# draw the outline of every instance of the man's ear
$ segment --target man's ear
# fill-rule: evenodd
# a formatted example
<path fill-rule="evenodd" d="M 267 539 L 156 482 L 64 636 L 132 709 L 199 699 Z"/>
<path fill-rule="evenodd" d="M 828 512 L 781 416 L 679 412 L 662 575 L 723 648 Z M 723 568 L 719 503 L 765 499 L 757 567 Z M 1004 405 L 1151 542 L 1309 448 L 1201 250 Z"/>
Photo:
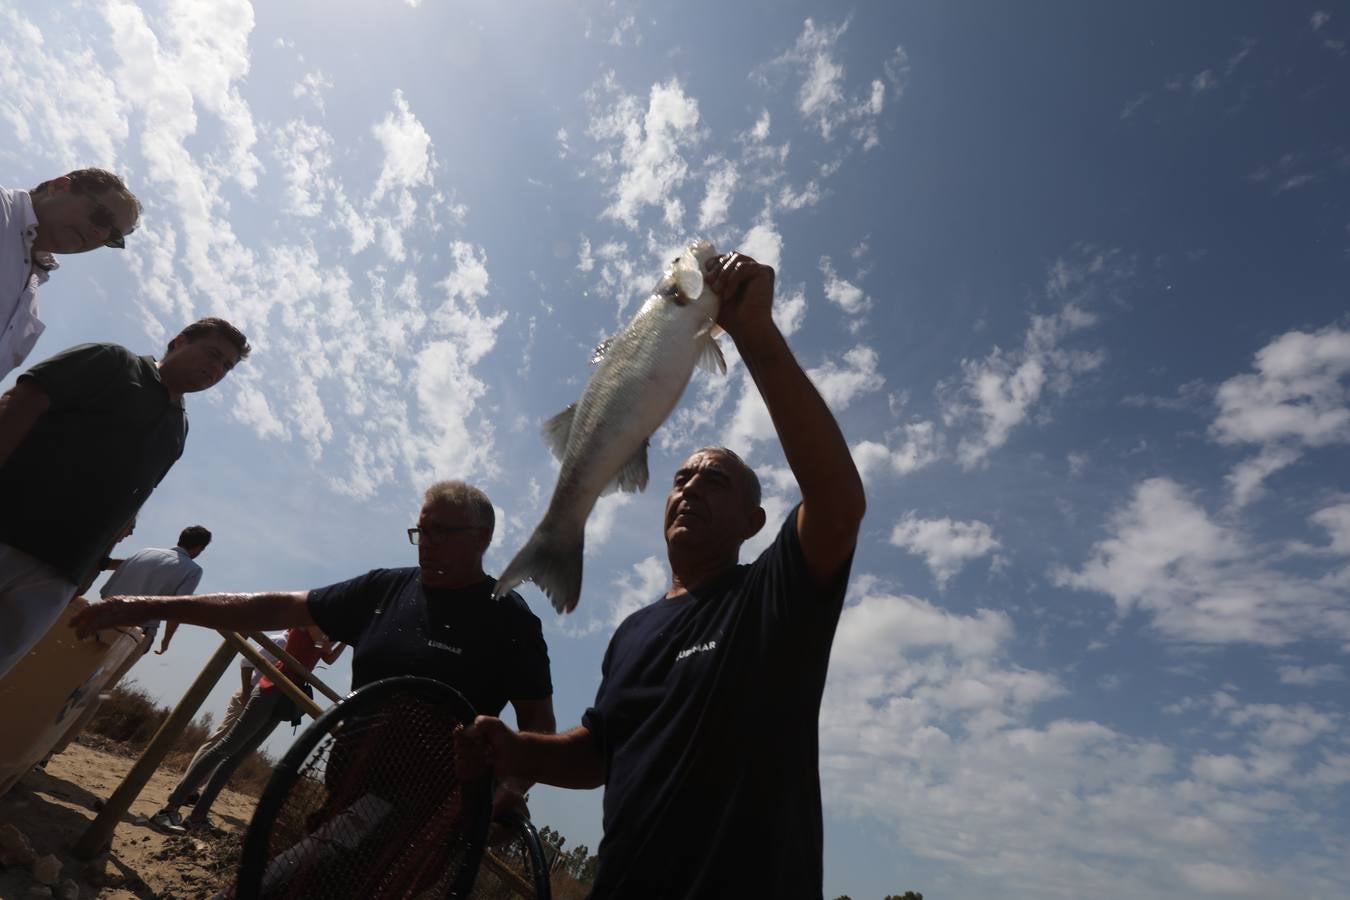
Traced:
<path fill-rule="evenodd" d="M 765 511 L 761 505 L 755 508 L 749 517 L 747 534 L 744 539 L 747 540 L 757 534 L 765 525 L 767 516 Z"/>

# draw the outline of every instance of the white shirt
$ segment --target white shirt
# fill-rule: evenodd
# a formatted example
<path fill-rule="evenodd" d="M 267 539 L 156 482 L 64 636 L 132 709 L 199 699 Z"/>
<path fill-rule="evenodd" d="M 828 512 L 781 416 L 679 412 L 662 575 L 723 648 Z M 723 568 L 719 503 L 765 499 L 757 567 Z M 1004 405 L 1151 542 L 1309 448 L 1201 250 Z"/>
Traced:
<path fill-rule="evenodd" d="M 149 596 L 174 596 L 194 594 L 202 576 L 202 569 L 180 546 L 170 550 L 151 548 L 140 550 L 125 559 L 112 574 L 100 590 L 102 598 L 118 595 Z"/>
<path fill-rule="evenodd" d="M 34 265 L 33 243 L 38 223 L 28 191 L 0 188 L 0 379 L 23 363 L 46 327 L 38 317 L 37 289 L 48 280 L 50 274 L 57 266 L 51 254 L 42 252 L 35 254 L 40 265 Z"/>
<path fill-rule="evenodd" d="M 258 681 L 259 675 L 253 662 L 250 658 L 241 654 L 240 669 L 251 672 L 251 678 L 254 684 Z M 262 633 L 278 646 L 284 646 L 287 633 L 286 629 Z M 264 646 L 259 645 L 258 649 L 261 655 L 275 665 L 280 660 Z"/>

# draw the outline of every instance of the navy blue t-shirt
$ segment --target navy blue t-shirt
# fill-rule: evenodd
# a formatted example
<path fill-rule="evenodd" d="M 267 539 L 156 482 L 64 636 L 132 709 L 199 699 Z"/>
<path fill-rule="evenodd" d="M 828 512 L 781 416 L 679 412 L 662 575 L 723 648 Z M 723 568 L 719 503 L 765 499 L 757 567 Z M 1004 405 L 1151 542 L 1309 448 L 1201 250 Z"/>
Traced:
<path fill-rule="evenodd" d="M 467 588 L 454 590 L 424 587 L 419 567 L 372 570 L 365 575 L 309 592 L 308 607 L 313 620 L 332 638 L 354 646 L 352 689 L 386 677 L 412 675 L 432 678 L 459 690 L 479 714 L 498 716 L 508 701 L 544 699 L 553 695 L 548 656 L 540 621 L 514 591 L 496 602 L 492 598 L 493 578 Z"/>
<path fill-rule="evenodd" d="M 662 599 L 628 617 L 614 633 L 603 661 L 601 686 L 582 722 L 597 740 L 605 764 L 604 829 L 592 898 L 822 897 L 822 822 L 818 767 L 818 715 L 834 632 L 842 606 L 848 565 L 829 586 L 814 586 L 799 545 L 794 509 L 774 542 L 752 565 L 739 566 L 712 585 L 673 599 Z"/>

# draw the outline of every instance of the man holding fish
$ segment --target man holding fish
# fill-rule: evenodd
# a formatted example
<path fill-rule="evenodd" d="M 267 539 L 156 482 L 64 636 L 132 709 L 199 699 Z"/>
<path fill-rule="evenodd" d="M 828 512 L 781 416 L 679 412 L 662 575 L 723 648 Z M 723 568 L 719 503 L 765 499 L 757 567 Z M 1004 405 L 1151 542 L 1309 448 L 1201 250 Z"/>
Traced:
<path fill-rule="evenodd" d="M 559 735 L 516 733 L 497 718 L 480 717 L 466 735 L 488 755 L 497 773 L 582 790 L 604 785 L 604 832 L 592 897 L 820 897 L 822 892 L 822 826 L 818 768 L 817 720 L 830 651 L 865 504 L 862 484 L 840 429 L 771 318 L 775 271 L 738 252 L 713 257 L 710 245 L 695 245 L 648 302 L 665 301 L 651 313 L 674 316 L 692 308 L 731 336 L 765 403 L 803 497 L 768 548 L 751 565 L 738 565 L 739 547 L 766 525 L 757 477 L 737 455 L 723 448 L 698 449 L 674 473 L 662 520 L 672 581 L 666 594 L 619 625 L 606 652 L 598 696 L 578 727 Z M 567 516 L 567 502 L 583 505 L 580 523 L 609 479 L 631 489 L 646 481 L 645 440 L 670 411 L 662 397 L 658 419 L 629 429 L 641 439 L 640 470 L 631 458 L 616 471 L 575 472 L 586 430 L 605 424 L 622 433 L 617 411 L 643 397 L 612 404 L 605 398 L 625 392 L 624 384 L 595 386 L 604 373 L 598 369 L 577 407 L 549 424 L 550 444 L 565 448 L 558 484 L 546 519 L 497 584 L 500 591 L 533 577 L 563 609 L 575 605 L 580 585 L 580 563 L 562 579 L 549 579 L 560 567 L 519 561 L 539 548 L 538 534 Z M 669 404 L 676 402 L 696 358 L 709 354 L 706 345 L 676 348 L 689 362 Z M 715 333 L 710 321 L 688 333 L 694 341 L 711 340 Z"/>

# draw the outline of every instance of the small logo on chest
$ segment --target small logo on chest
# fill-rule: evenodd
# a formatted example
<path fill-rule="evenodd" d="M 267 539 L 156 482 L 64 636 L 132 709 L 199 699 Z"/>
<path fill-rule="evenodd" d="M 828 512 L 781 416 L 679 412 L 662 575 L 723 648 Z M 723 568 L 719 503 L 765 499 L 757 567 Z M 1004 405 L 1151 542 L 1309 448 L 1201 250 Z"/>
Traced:
<path fill-rule="evenodd" d="M 462 649 L 430 638 L 427 643 L 431 647 L 449 652 L 458 655 L 462 655 Z"/>
<path fill-rule="evenodd" d="M 710 641 L 693 645 L 681 651 L 677 654 L 676 661 L 680 661 L 692 655 L 709 651 L 716 649 L 716 641 Z"/>

